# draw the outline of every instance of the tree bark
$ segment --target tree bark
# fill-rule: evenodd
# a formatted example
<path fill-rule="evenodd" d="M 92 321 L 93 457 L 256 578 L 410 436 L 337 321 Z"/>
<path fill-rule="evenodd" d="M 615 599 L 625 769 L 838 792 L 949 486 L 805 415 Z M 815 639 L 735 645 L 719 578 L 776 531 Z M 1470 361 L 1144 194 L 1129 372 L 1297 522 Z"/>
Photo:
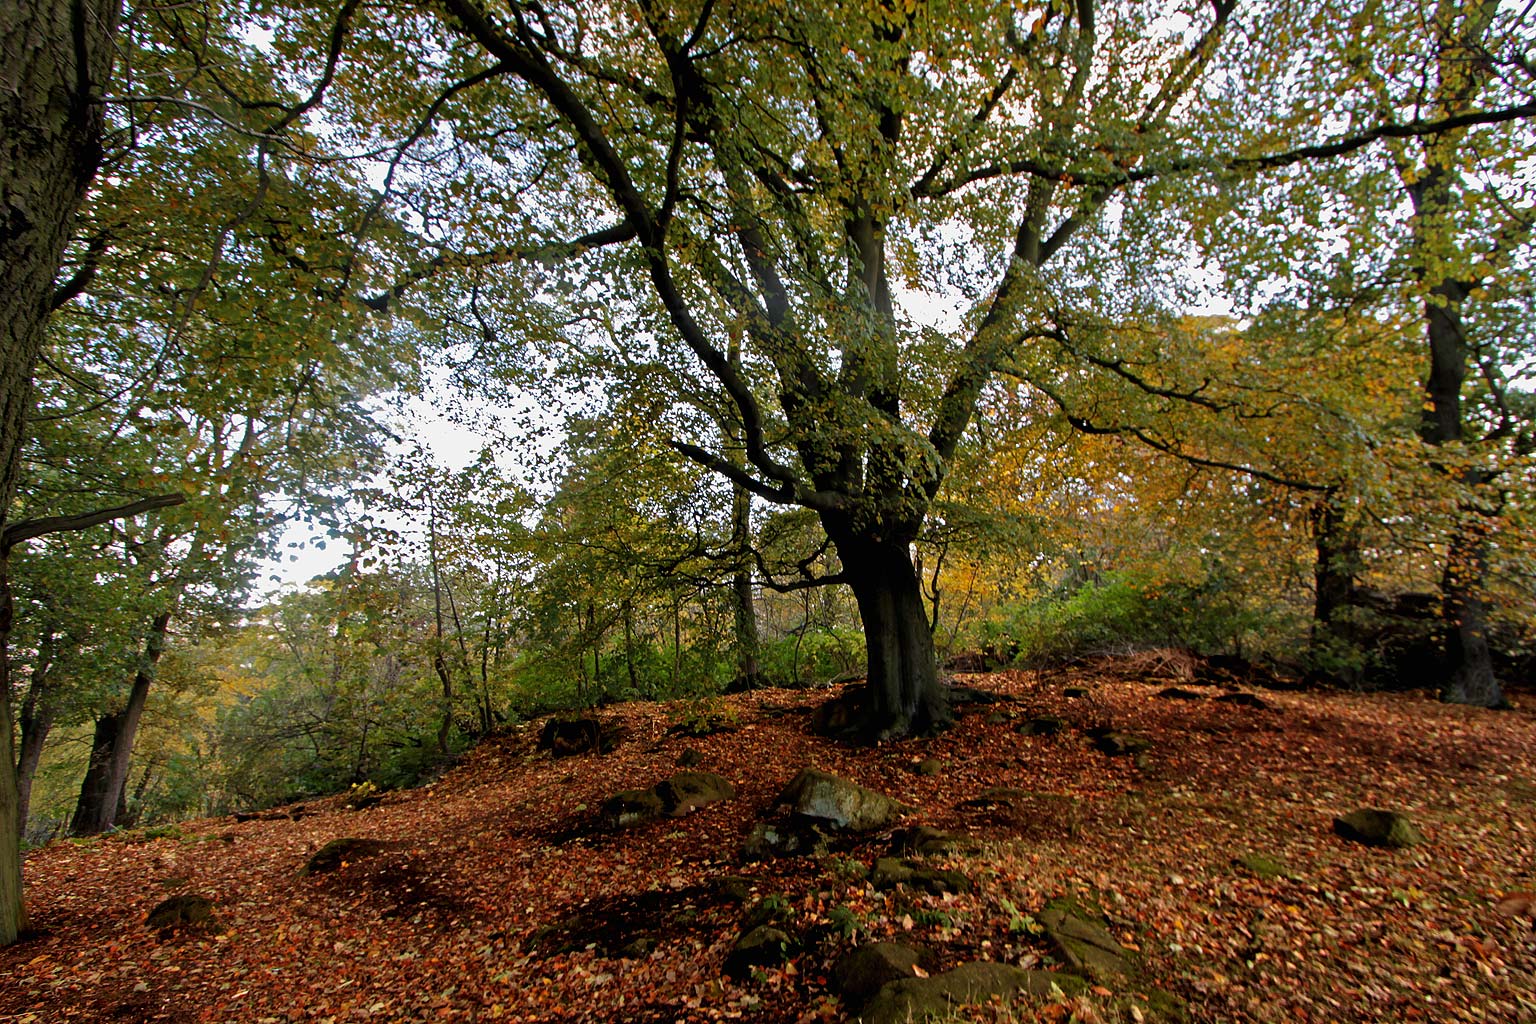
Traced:
<path fill-rule="evenodd" d="M 733 488 L 732 520 L 733 546 L 738 553 L 738 561 L 732 576 L 732 600 L 737 675 L 735 688 L 752 689 L 762 684 L 759 656 L 760 643 L 751 566 L 748 555 L 751 545 L 750 493 L 743 487 L 736 483 Z"/>
<path fill-rule="evenodd" d="M 1314 639 L 1332 624 L 1338 611 L 1355 603 L 1361 564 L 1360 533 L 1358 524 L 1348 522 L 1346 512 L 1336 495 L 1329 493 L 1311 509 L 1311 521 L 1315 545 Z"/>
<path fill-rule="evenodd" d="M 1487 608 L 1478 590 L 1486 572 L 1486 545 L 1472 528 L 1462 527 L 1451 538 L 1442 585 L 1442 607 L 1447 626 L 1446 652 L 1451 674 L 1441 694 L 1444 701 L 1484 707 L 1501 707 L 1506 705 L 1501 685 L 1493 669 L 1492 655 L 1487 636 Z"/>
<path fill-rule="evenodd" d="M 870 742 L 909 735 L 929 735 L 944 728 L 951 722 L 945 690 L 938 675 L 935 653 L 919 580 L 910 557 L 910 541 L 899 539 L 874 540 L 834 527 L 828 531 L 837 547 L 844 575 L 855 596 L 864 629 L 868 672 L 859 719 L 861 738 Z"/>
<path fill-rule="evenodd" d="M 1461 393 L 1468 373 L 1470 354 L 1463 309 L 1477 281 L 1455 277 L 1444 269 L 1461 247 L 1456 191 L 1459 136 L 1453 132 L 1423 140 L 1424 168 L 1404 178 L 1412 208 L 1412 238 L 1419 282 L 1424 288 L 1424 326 L 1430 366 L 1425 384 L 1426 400 L 1420 431 L 1421 440 L 1431 448 L 1457 446 L 1466 439 Z M 1441 694 L 1445 701 L 1492 707 L 1506 703 L 1494 670 L 1486 634 L 1487 608 L 1482 592 L 1487 559 L 1476 495 L 1461 504 L 1461 521 L 1452 528 L 1442 580 L 1442 607 L 1448 633 L 1446 650 L 1449 676 Z M 1435 98 L 1448 114 L 1470 109 L 1490 70 L 1471 57 L 1481 53 L 1495 5 L 1486 3 L 1455 10 L 1445 7 L 1436 62 Z M 1472 491 L 1487 489 L 1489 476 L 1484 469 L 1470 465 L 1449 471 Z"/>
<path fill-rule="evenodd" d="M 31 383 L 54 298 L 54 285 L 75 215 L 101 159 L 103 112 L 99 99 L 111 72 L 121 0 L 0 0 L 0 529 L 16 491 L 25 419 L 31 405 Z M 19 806 L 12 735 L 8 643 L 12 617 L 7 551 L 0 550 L 0 946 L 12 943 L 27 925 L 21 885 Z"/>
<path fill-rule="evenodd" d="M 90 758 L 70 827 L 71 834 L 76 836 L 98 834 L 116 825 L 121 796 L 125 790 L 133 745 L 147 699 L 165 643 L 171 613 L 167 611 L 156 616 L 151 625 L 142 662 L 136 674 L 124 706 L 120 710 L 97 717 Z"/>
<path fill-rule="evenodd" d="M 55 711 L 48 688 L 48 678 L 52 665 L 55 638 L 51 632 L 45 632 L 40 644 L 20 713 L 20 746 L 16 767 L 18 802 L 18 833 L 25 838 L 29 815 L 31 790 L 41 758 L 42 752 L 53 722 Z"/>

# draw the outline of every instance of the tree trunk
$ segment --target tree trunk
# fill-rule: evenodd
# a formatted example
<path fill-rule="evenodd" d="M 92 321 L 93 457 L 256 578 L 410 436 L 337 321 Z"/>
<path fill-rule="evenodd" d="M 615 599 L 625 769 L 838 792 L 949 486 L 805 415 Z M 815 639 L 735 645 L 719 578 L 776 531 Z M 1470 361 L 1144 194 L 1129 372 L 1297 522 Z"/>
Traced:
<path fill-rule="evenodd" d="M 1311 519 L 1316 557 L 1314 568 L 1315 591 L 1313 624 L 1314 638 L 1333 622 L 1338 611 L 1355 603 L 1361 562 L 1359 524 L 1347 522 L 1346 511 L 1336 496 L 1330 493 L 1311 509 Z"/>
<path fill-rule="evenodd" d="M 950 724 L 947 695 L 938 675 L 935 654 L 920 584 L 905 540 L 870 540 L 840 531 L 832 536 L 848 582 L 854 592 L 865 634 L 868 674 L 857 730 L 867 742 L 910 735 L 931 735 Z"/>
<path fill-rule="evenodd" d="M 34 679 L 25 697 L 20 716 L 20 746 L 16 768 L 18 803 L 18 833 L 24 838 L 29 817 L 31 788 L 39 766 L 43 749 L 54 719 L 54 711 L 42 680 Z"/>
<path fill-rule="evenodd" d="M 762 683 L 759 659 L 760 643 L 751 565 L 746 556 L 751 546 L 750 493 L 738 484 L 733 486 L 732 520 L 733 544 L 738 553 L 738 561 L 732 577 L 732 603 L 737 674 L 735 688 L 754 689 Z"/>
<path fill-rule="evenodd" d="M 1442 608 L 1447 627 L 1447 654 L 1450 676 L 1441 694 L 1444 701 L 1484 707 L 1504 707 L 1506 703 L 1501 686 L 1493 670 L 1491 651 L 1487 636 L 1487 607 L 1478 589 L 1486 571 L 1486 549 L 1483 540 L 1468 529 L 1461 529 L 1452 537 L 1442 584 Z"/>
<path fill-rule="evenodd" d="M 1474 277 L 1460 280 L 1446 272 L 1464 243 L 1458 234 L 1462 218 L 1456 190 L 1459 175 L 1461 135 L 1448 134 L 1423 139 L 1424 166 L 1403 177 L 1412 206 L 1413 253 L 1419 282 L 1424 288 L 1424 328 L 1430 362 L 1420 435 L 1424 443 L 1436 449 L 1466 440 L 1461 393 L 1469 371 L 1470 347 L 1462 309 L 1480 282 Z M 1449 677 L 1441 693 L 1446 701 L 1492 707 L 1505 705 L 1486 637 L 1486 607 L 1481 593 L 1487 559 L 1478 519 L 1484 514 L 1475 493 L 1460 507 L 1462 521 L 1452 528 L 1442 582 L 1442 603 L 1448 636 L 1446 652 Z M 1469 57 L 1482 51 L 1496 4 L 1470 5 L 1438 24 L 1442 35 L 1436 57 L 1435 98 L 1449 114 L 1471 109 L 1491 69 Z M 1449 471 L 1473 492 L 1488 489 L 1489 476 L 1484 469 L 1470 465 Z"/>
<path fill-rule="evenodd" d="M 143 662 L 136 674 L 125 705 L 121 710 L 100 716 L 97 720 L 87 769 L 70 827 L 71 834 L 77 836 L 99 834 L 114 826 L 126 783 L 133 745 L 157 666 L 164 649 L 170 612 L 160 613 L 153 621 L 147 638 Z"/>
<path fill-rule="evenodd" d="M 76 212 L 100 161 L 104 113 L 98 100 L 111 74 L 120 0 L 0 0 L 0 530 L 16 490 L 25 418 L 31 406 L 31 382 L 52 305 L 55 281 Z M 14 767 L 8 648 L 12 614 L 7 551 L 0 548 L 0 946 L 12 943 L 27 925 L 21 886 L 19 802 Z"/>

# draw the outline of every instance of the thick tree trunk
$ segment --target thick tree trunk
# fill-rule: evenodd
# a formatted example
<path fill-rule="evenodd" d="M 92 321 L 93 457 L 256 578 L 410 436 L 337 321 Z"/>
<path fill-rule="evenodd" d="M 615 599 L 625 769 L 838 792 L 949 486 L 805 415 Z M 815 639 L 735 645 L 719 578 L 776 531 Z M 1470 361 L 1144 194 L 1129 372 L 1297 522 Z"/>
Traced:
<path fill-rule="evenodd" d="M 142 664 L 136 674 L 123 709 L 99 717 L 96 723 L 89 762 L 70 827 L 71 835 L 91 835 L 103 832 L 115 826 L 122 794 L 125 790 L 133 745 L 147 699 L 165 643 L 170 612 L 163 612 L 154 619 L 149 632 Z"/>
<path fill-rule="evenodd" d="M 1311 516 L 1315 548 L 1314 636 L 1322 632 L 1333 622 L 1338 611 L 1355 603 L 1361 564 L 1360 533 L 1358 524 L 1348 522 L 1344 508 L 1336 497 L 1330 494 L 1313 507 Z"/>
<path fill-rule="evenodd" d="M 31 381 L 52 307 L 55 281 L 76 212 L 100 161 L 103 120 L 99 98 L 110 75 L 120 2 L 113 0 L 0 0 L 0 529 L 15 493 L 25 418 L 31 403 Z M 12 943 L 27 924 L 21 888 L 20 839 L 7 647 L 12 618 L 7 552 L 0 550 L 0 945 Z"/>
<path fill-rule="evenodd" d="M 935 653 L 919 580 L 912 563 L 909 543 L 904 540 L 871 540 L 839 531 L 833 535 L 846 579 L 854 592 L 865 634 L 868 674 L 857 730 L 867 742 L 912 735 L 929 735 L 947 726 L 950 721 L 947 694 L 938 675 Z"/>
<path fill-rule="evenodd" d="M 1492 657 L 1487 635 L 1487 607 L 1478 589 L 1486 571 L 1486 551 L 1483 541 L 1465 529 L 1452 538 L 1442 585 L 1443 615 L 1447 625 L 1446 649 L 1450 675 L 1442 691 L 1442 700 L 1483 707 L 1503 707 L 1507 704 L 1492 665 Z"/>
<path fill-rule="evenodd" d="M 1494 669 L 1486 632 L 1487 610 L 1481 591 L 1486 569 L 1486 551 L 1475 520 L 1481 514 L 1473 501 L 1462 506 L 1463 522 L 1455 527 L 1449 542 L 1440 595 L 1447 632 L 1446 650 L 1448 677 L 1441 696 L 1445 701 L 1485 707 L 1502 707 L 1506 702 Z M 1468 352 L 1460 309 L 1469 289 L 1457 282 L 1447 281 L 1434 288 L 1424 307 L 1431 367 L 1426 386 L 1427 399 L 1420 436 L 1428 445 L 1438 447 L 1465 439 L 1460 394 L 1467 372 Z M 1462 470 L 1461 479 L 1472 488 L 1486 488 L 1488 475 L 1474 468 Z M 1428 202 L 1420 197 L 1420 210 Z"/>
<path fill-rule="evenodd" d="M 1459 133 L 1423 139 L 1424 166 L 1403 177 L 1413 209 L 1412 230 L 1418 278 L 1424 289 L 1424 327 L 1430 361 L 1420 438 L 1435 449 L 1467 440 L 1462 401 L 1471 355 L 1463 309 L 1480 282 L 1476 275 L 1461 280 L 1450 274 L 1464 245 L 1458 192 L 1459 168 L 1465 162 Z M 1475 494 L 1461 506 L 1462 521 L 1452 528 L 1442 582 L 1442 600 L 1448 637 L 1446 650 L 1449 676 L 1441 692 L 1444 700 L 1493 707 L 1505 704 L 1486 639 L 1486 610 L 1482 592 L 1487 557 L 1481 537 L 1481 502 Z M 1435 99 L 1449 114 L 1473 109 L 1492 68 L 1471 57 L 1484 51 L 1496 4 L 1484 3 L 1461 6 L 1444 5 L 1437 27 L 1442 34 L 1436 55 Z M 1486 489 L 1490 478 L 1482 468 L 1448 469 L 1473 491 Z"/>

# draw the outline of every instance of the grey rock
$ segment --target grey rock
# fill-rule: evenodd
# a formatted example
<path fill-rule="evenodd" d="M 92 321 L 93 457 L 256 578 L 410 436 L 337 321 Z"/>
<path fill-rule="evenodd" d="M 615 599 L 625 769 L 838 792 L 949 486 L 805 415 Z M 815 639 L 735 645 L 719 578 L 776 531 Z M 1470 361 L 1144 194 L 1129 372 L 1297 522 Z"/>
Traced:
<path fill-rule="evenodd" d="M 793 814 L 827 823 L 836 828 L 856 832 L 865 832 L 882 828 L 905 809 L 900 803 L 885 795 L 824 772 L 813 769 L 806 769 L 793 779 L 780 796 L 778 803 L 789 806 Z"/>

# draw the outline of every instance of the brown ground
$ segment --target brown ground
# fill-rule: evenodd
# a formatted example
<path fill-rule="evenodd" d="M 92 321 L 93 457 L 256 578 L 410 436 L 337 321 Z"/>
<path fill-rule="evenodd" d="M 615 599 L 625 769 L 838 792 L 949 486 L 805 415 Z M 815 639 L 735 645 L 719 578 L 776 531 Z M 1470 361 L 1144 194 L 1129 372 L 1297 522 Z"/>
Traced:
<path fill-rule="evenodd" d="M 844 1016 L 824 986 L 829 964 L 855 939 L 898 937 L 933 947 L 941 967 L 980 957 L 1050 967 L 1050 951 L 1028 926 L 1048 897 L 1071 893 L 1100 903 L 1122 940 L 1142 950 L 1144 975 L 1095 1003 L 1107 1019 L 1135 1020 L 1154 985 L 1184 999 L 1192 1021 L 1536 1021 L 1536 953 L 1529 898 L 1536 885 L 1536 720 L 1530 712 L 1492 713 L 1440 705 L 1421 696 L 1263 693 L 1273 710 L 1154 697 L 1168 668 L 1141 658 L 1053 676 L 1011 671 L 968 680 L 1016 698 L 1002 716 L 1059 715 L 1069 727 L 1060 737 L 1030 737 L 970 706 L 954 730 L 934 740 L 855 750 L 808 734 L 807 710 L 826 695 L 773 690 L 727 700 L 743 728 L 694 741 L 666 733 L 682 709 L 642 703 L 605 710 L 630 731 L 615 753 L 556 759 L 534 751 L 535 728 L 486 742 L 440 782 L 355 813 L 336 798 L 315 802 L 300 821 L 186 822 L 179 838 L 114 837 L 86 844 L 58 842 L 29 855 L 25 871 L 35 935 L 0 954 L 0 1021 L 836 1021 Z M 890 836 L 861 839 L 827 858 L 739 864 L 740 840 L 790 777 L 808 763 L 875 787 L 916 808 L 907 819 L 988 839 L 986 856 L 957 863 L 977 881 L 976 893 L 946 898 L 872 891 L 852 869 L 884 853 Z M 739 788 L 736 801 L 611 835 L 594 829 L 596 808 L 609 793 L 662 780 L 690 745 Z M 802 929 L 823 937 L 789 964 L 735 984 L 720 975 L 742 911 L 715 883 L 733 873 L 750 877 L 759 896 L 782 895 Z M 1402 853 L 1350 845 L 1332 834 L 1333 816 L 1366 805 L 1409 810 L 1428 841 Z M 223 931 L 156 936 L 143 923 L 150 908 L 176 892 L 210 896 Z M 392 845 L 328 875 L 298 876 L 308 855 L 337 836 L 376 837 Z M 1141 763 L 1097 752 L 1084 732 L 1109 725 L 1149 735 L 1157 744 Z M 1281 859 L 1293 876 L 1265 881 L 1232 861 L 1250 851 Z M 657 940 L 654 950 L 624 959 L 601 954 L 643 935 Z M 984 788 L 1017 787 L 1012 803 L 975 804 Z M 1034 1005 L 1019 1017 L 1065 1020 L 1068 1007 Z M 541 933 L 580 914 L 580 935 Z M 944 764 L 932 778 L 914 769 L 927 756 Z M 1092 686 L 1087 698 L 1065 698 L 1068 683 Z"/>

